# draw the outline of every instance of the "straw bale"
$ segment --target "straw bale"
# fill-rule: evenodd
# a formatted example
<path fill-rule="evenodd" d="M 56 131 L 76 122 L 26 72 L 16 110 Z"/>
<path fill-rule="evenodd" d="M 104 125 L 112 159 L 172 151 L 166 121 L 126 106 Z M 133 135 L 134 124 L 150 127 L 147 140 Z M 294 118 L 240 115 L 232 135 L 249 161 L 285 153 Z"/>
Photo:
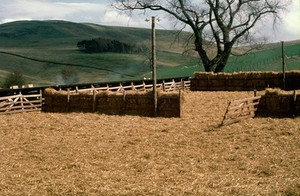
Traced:
<path fill-rule="evenodd" d="M 43 93 L 45 94 L 43 95 L 66 95 L 69 93 L 66 91 L 58 91 L 52 88 L 46 88 Z"/>
<path fill-rule="evenodd" d="M 300 100 L 297 96 L 296 102 L 294 102 L 293 97 L 293 91 L 285 91 L 277 88 L 273 89 L 269 88 L 265 90 L 265 95 L 261 98 L 258 111 L 256 112 L 260 115 L 267 116 L 288 117 L 295 115 L 299 113 L 299 109 L 298 104 L 300 105 Z M 295 92 L 298 94 L 299 96 L 300 90 Z"/>
<path fill-rule="evenodd" d="M 86 90 L 84 91 L 79 91 L 78 94 L 81 95 L 93 95 L 93 91 L 91 90 Z M 96 93 L 97 93 L 97 92 L 96 91 Z"/>
<path fill-rule="evenodd" d="M 181 102 L 179 98 L 177 99 L 171 98 L 160 98 L 162 99 L 158 99 L 158 116 L 167 117 L 180 117 L 181 115 Z"/>
<path fill-rule="evenodd" d="M 122 93 L 115 92 L 111 91 L 102 91 L 96 94 L 97 97 L 110 97 L 118 95 L 122 95 Z"/>
<path fill-rule="evenodd" d="M 252 71 L 254 72 L 250 72 L 249 75 L 249 77 L 250 75 L 252 79 L 260 79 L 265 78 L 265 73 L 261 71 Z"/>
<path fill-rule="evenodd" d="M 90 95 L 78 94 L 80 95 L 72 95 L 70 96 L 69 105 L 70 106 L 69 111 L 72 112 L 92 112 L 92 107 L 93 101 L 92 103 L 93 97 Z"/>
<path fill-rule="evenodd" d="M 286 76 L 291 77 L 300 77 L 300 70 L 294 70 L 292 71 L 287 71 L 285 72 Z"/>
<path fill-rule="evenodd" d="M 218 79 L 218 74 L 211 72 L 208 74 L 209 80 L 213 80 Z"/>
<path fill-rule="evenodd" d="M 213 72 L 195 72 L 194 75 L 196 79 L 206 79 L 210 77 L 211 74 L 212 76 Z"/>
<path fill-rule="evenodd" d="M 293 91 L 288 91 L 282 90 L 278 88 L 267 88 L 265 91 L 265 95 L 292 95 L 293 93 Z M 300 91 L 296 91 L 296 93 L 300 92 Z"/>
<path fill-rule="evenodd" d="M 179 96 L 179 92 L 166 92 L 160 91 L 162 92 L 158 92 L 158 98 L 178 98 Z"/>
<path fill-rule="evenodd" d="M 220 72 L 216 74 L 214 75 L 216 75 L 218 79 L 227 79 L 231 74 L 230 73 Z"/>

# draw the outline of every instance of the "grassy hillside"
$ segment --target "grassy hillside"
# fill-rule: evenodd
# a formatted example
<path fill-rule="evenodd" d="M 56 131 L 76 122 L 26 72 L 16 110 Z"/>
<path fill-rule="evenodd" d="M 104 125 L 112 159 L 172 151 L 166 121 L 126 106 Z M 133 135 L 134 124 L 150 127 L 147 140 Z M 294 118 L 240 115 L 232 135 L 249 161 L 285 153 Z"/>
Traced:
<path fill-rule="evenodd" d="M 46 62 L 38 62 L 16 56 L 0 53 L 0 82 L 10 72 L 17 70 L 23 73 L 29 83 L 33 83 L 38 85 L 51 84 L 62 84 L 61 71 L 67 67 L 76 70 L 79 76 L 81 82 L 92 82 L 141 79 L 150 71 L 149 58 L 151 53 L 143 54 L 97 53 L 91 54 L 82 52 L 77 49 L 76 45 L 78 41 L 100 37 L 110 39 L 116 39 L 123 42 L 144 44 L 145 45 L 151 47 L 151 33 L 150 29 L 146 29 L 104 26 L 92 24 L 83 24 L 60 21 L 19 21 L 0 25 L 0 51 L 2 51 Z M 197 58 L 188 58 L 181 55 L 183 48 L 182 36 L 178 42 L 174 42 L 176 33 L 172 31 L 163 31 L 157 30 L 157 37 L 158 59 L 158 67 L 170 67 L 186 64 L 196 64 Z M 50 62 L 56 62 L 70 65 L 59 65 Z"/>
<path fill-rule="evenodd" d="M 105 26 L 93 24 L 74 23 L 63 21 L 20 21 L 0 25 L 0 82 L 4 80 L 8 73 L 16 70 L 23 73 L 28 83 L 32 83 L 36 85 L 64 84 L 61 73 L 63 69 L 71 69 L 78 73 L 79 83 L 124 80 L 133 80 L 140 79 L 151 76 L 150 61 L 151 54 L 150 50 L 151 46 L 151 29 Z M 186 38 L 191 35 L 187 33 L 182 33 L 178 38 L 175 31 L 157 30 L 156 34 L 157 42 L 157 74 L 158 78 L 187 76 L 192 76 L 194 71 L 203 71 L 203 67 L 199 63 L 197 56 L 186 56 L 182 55 Z M 230 58 L 228 65 L 225 69 L 226 72 L 256 70 L 266 70 L 281 71 L 281 43 L 269 45 L 265 50 L 253 52 L 244 56 L 234 57 Z M 127 43 L 137 43 L 145 45 L 149 47 L 149 52 L 142 54 L 99 53 L 90 54 L 79 51 L 76 46 L 78 41 L 87 40 L 99 37 L 109 39 L 115 39 Z M 300 69 L 300 42 L 295 42 L 287 43 L 285 47 L 286 55 L 290 57 L 294 56 L 296 58 L 288 58 L 287 65 L 288 70 Z M 7 53 L 15 54 L 21 56 L 9 55 Z M 27 57 L 22 59 L 20 56 Z"/>
<path fill-rule="evenodd" d="M 225 70 L 225 71 L 229 72 L 238 71 L 282 71 L 282 50 L 281 43 L 272 43 L 265 45 L 265 49 L 253 52 L 243 56 L 235 56 L 231 57 Z M 284 50 L 286 57 L 286 70 L 300 70 L 300 40 L 297 41 L 286 42 L 284 46 Z"/>

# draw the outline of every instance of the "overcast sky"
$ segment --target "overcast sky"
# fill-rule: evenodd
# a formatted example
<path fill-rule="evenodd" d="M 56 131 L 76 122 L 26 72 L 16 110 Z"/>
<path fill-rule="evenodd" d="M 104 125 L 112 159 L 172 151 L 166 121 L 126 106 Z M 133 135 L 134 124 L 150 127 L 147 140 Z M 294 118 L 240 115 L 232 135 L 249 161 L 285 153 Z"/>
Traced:
<path fill-rule="evenodd" d="M 150 24 L 144 21 L 146 18 L 150 19 L 151 15 L 136 15 L 132 17 L 121 13 L 117 10 L 111 7 L 109 2 L 112 0 L 33 0 L 0 0 L 0 23 L 10 22 L 20 20 L 63 20 L 77 22 L 87 22 L 105 25 L 121 26 L 150 28 Z M 300 39 L 300 0 L 292 0 L 293 2 L 288 11 L 283 17 L 283 22 L 277 26 L 276 32 L 272 32 L 272 25 L 266 25 L 263 31 L 272 36 L 269 36 L 270 41 L 283 41 Z M 166 18 L 162 13 L 157 15 L 162 20 L 157 24 L 157 28 L 168 29 L 172 28 L 167 16 Z"/>

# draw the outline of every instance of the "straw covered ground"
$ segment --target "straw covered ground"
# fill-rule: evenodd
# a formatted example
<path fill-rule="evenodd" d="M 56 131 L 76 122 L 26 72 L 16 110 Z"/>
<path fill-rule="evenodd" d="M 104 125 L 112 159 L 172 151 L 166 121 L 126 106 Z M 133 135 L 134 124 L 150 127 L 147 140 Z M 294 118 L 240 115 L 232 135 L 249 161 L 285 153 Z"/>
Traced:
<path fill-rule="evenodd" d="M 182 118 L 153 118 L 134 116 L 113 116 L 84 113 L 61 114 L 57 113 L 30 113 L 24 114 L 2 115 L 0 119 L 0 195 L 300 195 L 300 118 L 291 119 L 287 118 L 276 119 L 270 118 L 249 119 L 239 123 L 223 127 L 218 127 L 225 112 L 229 100 L 253 96 L 251 92 L 186 92 Z"/>

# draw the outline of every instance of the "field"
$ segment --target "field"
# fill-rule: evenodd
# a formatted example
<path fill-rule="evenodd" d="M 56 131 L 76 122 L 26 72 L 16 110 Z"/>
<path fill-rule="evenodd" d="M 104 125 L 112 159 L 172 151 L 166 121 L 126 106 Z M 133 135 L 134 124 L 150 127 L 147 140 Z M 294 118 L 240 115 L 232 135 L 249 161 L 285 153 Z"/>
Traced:
<path fill-rule="evenodd" d="M 64 21 L 17 21 L 19 22 L 6 23 L 0 25 L 0 85 L 11 72 L 16 71 L 23 73 L 27 83 L 37 86 L 50 85 L 59 85 L 69 83 L 62 79 L 62 71 L 68 68 L 73 69 L 78 75 L 79 83 L 88 83 L 117 81 L 140 80 L 151 77 L 151 69 L 149 60 L 151 56 L 151 35 L 150 24 L 148 29 L 124 27 L 103 26 L 94 24 L 76 23 Z M 157 29 L 156 33 L 157 53 L 157 75 L 158 79 L 167 78 L 183 77 L 188 76 L 193 77 L 194 72 L 205 71 L 200 62 L 199 57 L 190 51 L 193 47 L 191 39 L 189 47 L 189 55 L 182 55 L 187 48 L 185 48 L 187 38 L 192 35 L 187 32 L 182 32 L 179 37 L 177 31 L 163 30 Z M 263 50 L 255 51 L 243 56 L 231 56 L 225 69 L 225 72 L 249 71 L 282 71 L 281 58 L 281 43 L 270 43 Z M 137 54 L 103 53 L 92 54 L 81 52 L 76 46 L 79 41 L 92 39 L 99 37 L 110 39 L 115 39 L 127 43 L 138 43 L 146 46 L 150 50 Z M 298 39 L 294 41 L 285 43 L 285 52 L 287 56 L 286 70 L 299 70 L 300 64 L 300 43 Z M 28 59 L 13 55 L 13 54 L 20 55 Z M 240 48 L 235 48 L 234 51 L 240 51 Z M 208 52 L 213 53 L 212 49 Z M 28 58 L 35 59 L 30 61 Z"/>
<path fill-rule="evenodd" d="M 35 113 L 4 115 L 0 117 L 0 195 L 6 195 L 215 195 L 300 195 L 300 118 L 288 119 L 258 118 L 250 119 L 231 125 L 222 127 L 218 126 L 224 114 L 229 100 L 253 96 L 252 92 L 186 92 L 182 118 L 151 118 L 135 116 L 111 116 L 96 114 L 73 113 L 69 114 L 47 113 Z"/>
<path fill-rule="evenodd" d="M 62 70 L 67 67 L 75 70 L 78 74 L 81 83 L 85 83 L 127 80 L 139 80 L 143 79 L 145 75 L 151 71 L 149 59 L 151 56 L 151 29 L 147 29 L 124 27 L 112 27 L 93 24 L 77 23 L 62 21 L 19 21 L 19 22 L 0 24 L 0 84 L 8 73 L 17 70 L 23 73 L 28 83 L 32 83 L 37 86 L 44 85 L 49 85 L 64 84 L 61 75 Z M 178 41 L 174 41 L 177 35 L 175 31 L 157 30 L 158 67 L 169 67 L 194 64 L 198 61 L 195 57 L 186 57 L 182 55 L 185 33 L 177 37 Z M 132 44 L 137 43 L 148 47 L 149 51 L 137 54 L 101 53 L 92 54 L 79 51 L 77 47 L 77 42 L 99 37 L 113 39 Z M 1 51 L 39 60 L 47 62 L 41 62 L 2 53 Z M 66 65 L 53 64 L 55 63 L 70 64 Z"/>

